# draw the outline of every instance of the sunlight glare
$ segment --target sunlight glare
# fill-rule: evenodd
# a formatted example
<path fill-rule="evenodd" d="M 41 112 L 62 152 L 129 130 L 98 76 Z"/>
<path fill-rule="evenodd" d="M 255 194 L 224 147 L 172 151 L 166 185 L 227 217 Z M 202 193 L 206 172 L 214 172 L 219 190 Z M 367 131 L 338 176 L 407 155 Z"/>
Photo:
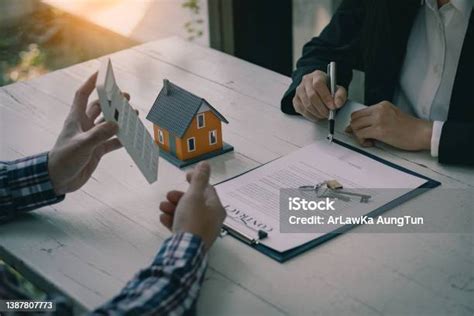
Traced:
<path fill-rule="evenodd" d="M 140 23 L 147 12 L 148 7 L 152 4 L 153 0 L 44 0 L 42 1 L 65 11 L 81 17 L 103 27 L 111 30 L 125 36 L 130 36 L 139 23 Z"/>

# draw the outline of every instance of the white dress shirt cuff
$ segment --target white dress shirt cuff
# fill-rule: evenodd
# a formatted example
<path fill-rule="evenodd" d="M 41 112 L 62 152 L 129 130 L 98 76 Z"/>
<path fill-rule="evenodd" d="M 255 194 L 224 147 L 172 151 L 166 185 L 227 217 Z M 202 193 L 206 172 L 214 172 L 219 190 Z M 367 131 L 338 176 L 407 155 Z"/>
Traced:
<path fill-rule="evenodd" d="M 439 151 L 439 146 L 442 130 L 443 124 L 444 126 L 444 122 L 440 121 L 434 121 L 433 126 L 431 140 L 431 156 L 434 157 L 438 157 Z"/>

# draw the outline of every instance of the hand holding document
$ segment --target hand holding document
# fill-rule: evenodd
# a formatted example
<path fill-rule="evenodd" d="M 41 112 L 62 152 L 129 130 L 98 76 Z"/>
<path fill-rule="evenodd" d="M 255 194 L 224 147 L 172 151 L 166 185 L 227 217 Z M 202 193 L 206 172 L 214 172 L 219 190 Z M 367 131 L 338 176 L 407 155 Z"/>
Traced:
<path fill-rule="evenodd" d="M 128 101 L 122 94 L 116 83 L 111 62 L 109 60 L 100 68 L 97 84 L 97 89 L 99 96 L 100 106 L 106 121 L 112 121 L 117 123 L 119 127 L 117 136 L 142 173 L 150 184 L 157 180 L 159 153 L 159 147 L 158 147 L 135 111 L 130 105 Z"/>

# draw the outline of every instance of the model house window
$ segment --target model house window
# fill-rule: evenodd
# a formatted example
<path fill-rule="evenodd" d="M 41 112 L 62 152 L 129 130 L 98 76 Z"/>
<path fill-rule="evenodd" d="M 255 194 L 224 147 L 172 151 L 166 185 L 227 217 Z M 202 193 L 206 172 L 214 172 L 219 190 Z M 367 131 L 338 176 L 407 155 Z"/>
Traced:
<path fill-rule="evenodd" d="M 192 152 L 195 151 L 196 147 L 194 146 L 196 145 L 195 142 L 195 137 L 190 137 L 192 138 L 188 138 L 187 141 L 188 152 Z"/>
<path fill-rule="evenodd" d="M 217 131 L 215 130 L 213 130 L 209 132 L 209 144 L 212 145 L 216 144 L 217 142 Z"/>
<path fill-rule="evenodd" d="M 204 113 L 200 113 L 199 115 L 198 113 L 197 120 L 197 125 L 198 129 L 205 127 L 205 115 Z"/>
<path fill-rule="evenodd" d="M 162 144 L 164 144 L 164 136 L 162 130 L 159 130 L 158 132 L 159 142 Z"/>
<path fill-rule="evenodd" d="M 119 119 L 119 112 L 116 108 L 114 114 L 115 121 L 116 119 L 117 123 Z"/>

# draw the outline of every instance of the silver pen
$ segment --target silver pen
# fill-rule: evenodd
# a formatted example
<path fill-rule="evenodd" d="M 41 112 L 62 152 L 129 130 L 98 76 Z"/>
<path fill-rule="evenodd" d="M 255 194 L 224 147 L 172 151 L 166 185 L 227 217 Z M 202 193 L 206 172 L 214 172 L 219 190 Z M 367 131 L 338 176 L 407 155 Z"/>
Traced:
<path fill-rule="evenodd" d="M 334 99 L 336 92 L 337 85 L 336 74 L 336 63 L 331 61 L 328 65 L 327 69 L 328 83 L 328 88 L 330 89 L 332 97 Z M 332 143 L 334 138 L 335 120 L 335 117 L 336 111 L 334 110 L 330 110 L 329 116 L 328 120 L 329 128 L 328 140 Z"/>

